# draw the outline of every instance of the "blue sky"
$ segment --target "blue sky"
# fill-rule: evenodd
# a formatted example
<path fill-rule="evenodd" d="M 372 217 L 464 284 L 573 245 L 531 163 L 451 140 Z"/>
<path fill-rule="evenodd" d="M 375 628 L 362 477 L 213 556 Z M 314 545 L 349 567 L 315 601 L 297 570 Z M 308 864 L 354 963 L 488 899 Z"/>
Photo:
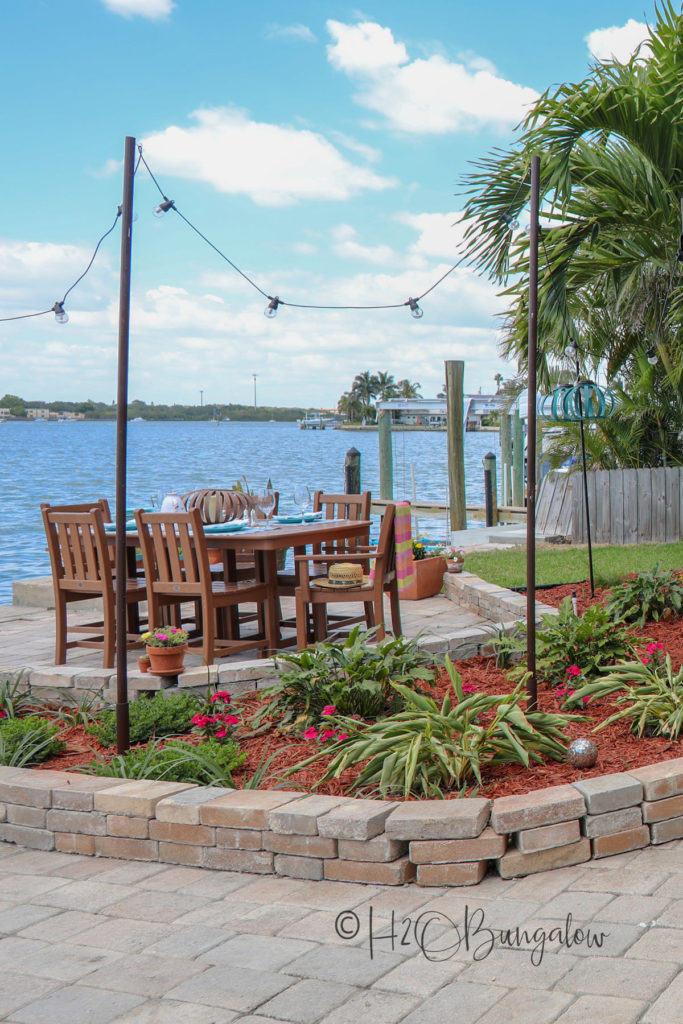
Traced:
<path fill-rule="evenodd" d="M 23 0 L 3 6 L 3 60 L 0 69 L 4 134 L 0 228 L 0 318 L 49 308 L 83 271 L 101 234 L 110 226 L 122 197 L 121 166 L 125 135 L 135 136 L 167 197 L 265 292 L 295 303 L 350 306 L 401 303 L 430 287 L 458 258 L 459 181 L 471 162 L 510 142 L 527 104 L 552 85 L 583 78 L 594 58 L 626 57 L 644 37 L 654 4 L 640 0 L 577 1 L 568 6 L 539 3 L 377 0 L 363 9 L 343 3 L 198 0 Z M 257 372 L 259 404 L 332 406 L 358 372 L 384 370 L 420 383 L 426 397 L 440 390 L 444 359 L 465 359 L 467 391 L 492 390 L 494 376 L 515 371 L 497 356 L 499 299 L 489 282 L 460 268 L 424 300 L 421 321 L 401 309 L 336 312 L 282 308 L 272 320 L 262 316 L 266 301 L 172 214 L 153 217 L 159 194 L 143 168 L 136 177 L 129 395 L 157 402 L 234 402 L 251 402 Z M 105 241 L 90 273 L 68 297 L 69 324 L 59 325 L 52 316 L 0 324 L 3 378 L 0 390 L 36 400 L 113 400 L 116 390 L 119 228 Z"/>

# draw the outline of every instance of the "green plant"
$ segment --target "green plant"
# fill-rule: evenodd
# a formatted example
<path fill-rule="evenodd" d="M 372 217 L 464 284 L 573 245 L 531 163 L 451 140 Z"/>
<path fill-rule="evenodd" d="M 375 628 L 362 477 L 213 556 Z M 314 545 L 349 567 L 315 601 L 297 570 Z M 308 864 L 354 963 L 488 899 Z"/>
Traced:
<path fill-rule="evenodd" d="M 639 735 L 660 735 L 677 741 L 683 725 L 683 667 L 674 673 L 670 655 L 666 655 L 663 662 L 656 658 L 618 664 L 599 680 L 587 684 L 576 690 L 569 699 L 568 703 L 586 699 L 590 701 L 624 690 L 614 701 L 622 708 L 594 728 L 595 733 L 614 722 L 624 719 L 630 720 L 631 731 Z"/>
<path fill-rule="evenodd" d="M 652 570 L 635 574 L 612 587 L 606 607 L 614 621 L 634 622 L 642 628 L 646 621 L 658 621 L 662 618 L 669 618 L 672 614 L 679 615 L 683 606 L 683 583 L 673 571 L 662 568 L 658 561 Z"/>
<path fill-rule="evenodd" d="M 578 665 L 586 679 L 591 679 L 608 666 L 631 655 L 634 650 L 634 641 L 625 626 L 614 622 L 604 607 L 599 605 L 590 606 L 583 615 L 577 616 L 573 613 L 571 599 L 566 597 L 560 606 L 557 615 L 544 614 L 536 636 L 536 655 L 538 676 L 554 686 L 563 685 L 566 681 L 566 670 L 569 665 Z M 527 669 L 525 660 L 510 673 L 512 679 L 519 678 Z M 526 626 L 520 625 L 519 629 L 520 635 L 526 636 Z"/>
<path fill-rule="evenodd" d="M 0 719 L 18 718 L 29 713 L 36 703 L 36 698 L 32 695 L 29 682 L 25 687 L 21 680 L 24 673 L 20 673 L 15 681 L 5 680 L 0 687 Z"/>
<path fill-rule="evenodd" d="M 144 747 L 133 748 L 108 762 L 98 757 L 78 770 L 86 774 L 111 777 L 175 781 L 206 785 L 233 787 L 232 772 L 244 762 L 246 756 L 233 741 L 223 742 L 214 739 L 195 745 L 183 740 L 171 740 L 162 745 L 160 741 L 155 741 Z"/>
<path fill-rule="evenodd" d="M 395 715 L 370 725 L 337 714 L 328 719 L 346 735 L 287 771 L 284 775 L 290 775 L 323 756 L 333 756 L 321 782 L 338 777 L 351 765 L 363 764 L 360 774 L 351 787 L 356 790 L 369 787 L 382 795 L 440 797 L 447 791 L 458 790 L 463 796 L 465 787 L 475 781 L 481 785 L 483 768 L 490 764 L 513 762 L 529 765 L 530 759 L 541 761 L 544 755 L 559 761 L 565 757 L 568 738 L 560 729 L 568 722 L 581 716 L 524 711 L 520 704 L 525 698 L 522 681 L 511 693 L 495 695 L 472 692 L 446 657 L 446 666 L 453 692 L 446 694 L 440 708 L 434 700 L 398 684 L 391 684 L 401 695 L 405 708 Z"/>
<path fill-rule="evenodd" d="M 67 692 L 60 698 L 60 705 L 56 707 L 52 713 L 64 726 L 89 725 L 98 720 L 105 711 L 113 712 L 113 705 L 103 697 L 99 691 L 84 691 L 73 695 Z"/>
<path fill-rule="evenodd" d="M 188 633 L 183 630 L 176 627 L 169 626 L 165 626 L 145 632 L 140 637 L 141 641 L 145 643 L 147 647 L 158 648 L 166 648 L 180 646 L 188 642 Z"/>
<path fill-rule="evenodd" d="M 65 744 L 56 737 L 59 726 L 43 718 L 31 715 L 20 718 L 7 718 L 0 722 L 0 764 L 15 767 L 29 767 L 44 761 L 58 753 L 64 748 Z"/>
<path fill-rule="evenodd" d="M 256 712 L 252 721 L 257 725 L 267 718 L 275 718 L 280 729 L 300 729 L 317 721 L 326 705 L 334 705 L 339 713 L 374 718 L 397 710 L 402 705 L 402 697 L 390 684 L 394 682 L 416 686 L 417 680 L 431 681 L 434 677 L 433 657 L 420 649 L 415 640 L 389 637 L 373 646 L 369 642 L 375 631 L 362 632 L 356 626 L 343 643 L 322 642 L 307 650 L 294 654 L 284 654 L 277 657 L 279 681 L 263 693 L 268 702 Z"/>
<path fill-rule="evenodd" d="M 430 551 L 420 538 L 412 540 L 412 552 L 413 560 L 416 561 L 422 560 L 430 555 Z"/>
<path fill-rule="evenodd" d="M 230 736 L 234 727 L 240 723 L 240 718 L 232 713 L 231 706 L 231 695 L 225 691 L 208 692 L 204 704 L 191 719 L 193 727 L 202 734 L 206 740 L 213 738 L 224 739 Z"/>
<path fill-rule="evenodd" d="M 180 693 L 167 697 L 160 693 L 152 697 L 141 698 L 129 704 L 130 732 L 130 741 L 133 745 L 147 742 L 151 739 L 188 732 L 191 726 L 191 719 L 201 705 L 197 697 L 189 694 Z M 99 714 L 99 721 L 86 726 L 86 732 L 95 736 L 103 746 L 113 746 L 116 742 L 116 716 L 114 710 L 108 709 Z"/>
<path fill-rule="evenodd" d="M 523 655 L 526 650 L 526 637 L 521 625 L 516 625 L 509 634 L 503 627 L 495 630 L 493 638 L 487 642 L 487 646 L 493 651 L 496 668 L 506 669 Z"/>

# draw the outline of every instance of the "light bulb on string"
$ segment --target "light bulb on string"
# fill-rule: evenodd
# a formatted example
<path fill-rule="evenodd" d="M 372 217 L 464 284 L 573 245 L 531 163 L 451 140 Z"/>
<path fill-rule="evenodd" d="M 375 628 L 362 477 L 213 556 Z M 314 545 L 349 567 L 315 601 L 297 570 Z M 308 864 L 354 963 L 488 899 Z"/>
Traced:
<path fill-rule="evenodd" d="M 579 348 L 577 341 L 573 338 L 571 338 L 569 344 L 565 348 L 565 354 L 570 358 L 575 360 L 578 358 Z"/>
<path fill-rule="evenodd" d="M 157 217 L 163 217 L 170 209 L 174 208 L 174 201 L 168 199 L 164 196 L 162 201 L 155 209 L 153 214 Z"/>
<path fill-rule="evenodd" d="M 422 309 L 419 306 L 417 300 L 409 298 L 406 304 L 410 307 L 410 311 L 413 318 L 418 319 L 422 318 L 424 314 Z"/>
<path fill-rule="evenodd" d="M 264 311 L 264 315 L 268 318 L 274 318 L 277 314 L 278 309 L 280 301 L 278 296 L 271 297 L 268 305 Z"/>
<path fill-rule="evenodd" d="M 653 344 L 646 352 L 646 357 L 649 364 L 653 366 L 657 364 L 658 358 L 656 348 Z"/>
<path fill-rule="evenodd" d="M 55 314 L 56 321 L 61 324 L 65 324 L 69 322 L 69 317 L 63 306 L 63 302 L 56 301 L 51 309 Z"/>
<path fill-rule="evenodd" d="M 505 211 L 500 215 L 500 219 L 509 227 L 513 230 L 517 230 L 519 227 L 519 221 L 513 218 L 509 212 Z"/>

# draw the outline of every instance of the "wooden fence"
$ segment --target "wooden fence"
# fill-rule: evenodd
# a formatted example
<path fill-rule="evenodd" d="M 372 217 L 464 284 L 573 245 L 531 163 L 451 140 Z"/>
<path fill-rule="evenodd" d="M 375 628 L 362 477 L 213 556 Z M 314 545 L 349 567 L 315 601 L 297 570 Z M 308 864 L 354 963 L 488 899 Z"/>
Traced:
<path fill-rule="evenodd" d="M 631 470 L 589 471 L 587 475 L 592 541 L 597 544 L 629 545 L 644 542 L 672 542 L 681 539 L 683 495 L 683 469 L 679 467 Z M 567 474 L 552 472 L 545 478 L 539 491 L 537 515 L 537 533 L 544 536 L 560 535 L 569 536 L 575 543 L 587 543 L 587 535 L 582 474 L 578 471 Z"/>

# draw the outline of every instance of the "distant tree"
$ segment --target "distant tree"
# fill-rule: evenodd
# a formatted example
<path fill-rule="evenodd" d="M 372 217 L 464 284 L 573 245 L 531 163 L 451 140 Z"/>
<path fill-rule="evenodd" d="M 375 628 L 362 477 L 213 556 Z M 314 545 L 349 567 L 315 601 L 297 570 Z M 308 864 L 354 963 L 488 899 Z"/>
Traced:
<path fill-rule="evenodd" d="M 398 388 L 393 376 L 387 372 L 378 371 L 376 376 L 377 386 L 377 397 L 382 401 L 387 401 L 397 396 L 398 392 Z"/>
<path fill-rule="evenodd" d="M 411 382 L 405 378 L 398 381 L 397 386 L 399 395 L 401 398 L 408 399 L 420 397 L 419 393 L 421 389 L 421 386 L 419 382 Z"/>
<path fill-rule="evenodd" d="M 363 412 L 363 407 L 359 399 L 352 392 L 345 392 L 339 400 L 337 408 L 339 413 L 349 422 L 358 422 L 362 418 Z"/>
<path fill-rule="evenodd" d="M 5 408 L 9 408 L 11 416 L 26 416 L 26 408 L 24 400 L 18 396 L 11 394 L 5 394 L 0 400 L 0 407 Z"/>
<path fill-rule="evenodd" d="M 504 379 L 502 374 L 498 373 L 494 376 L 494 380 L 496 384 L 496 394 L 500 389 L 501 385 Z"/>
<path fill-rule="evenodd" d="M 378 379 L 367 370 L 355 376 L 352 386 L 351 392 L 360 402 L 363 408 L 363 416 L 369 418 L 374 417 L 374 407 L 372 403 L 373 398 L 378 394 Z"/>

